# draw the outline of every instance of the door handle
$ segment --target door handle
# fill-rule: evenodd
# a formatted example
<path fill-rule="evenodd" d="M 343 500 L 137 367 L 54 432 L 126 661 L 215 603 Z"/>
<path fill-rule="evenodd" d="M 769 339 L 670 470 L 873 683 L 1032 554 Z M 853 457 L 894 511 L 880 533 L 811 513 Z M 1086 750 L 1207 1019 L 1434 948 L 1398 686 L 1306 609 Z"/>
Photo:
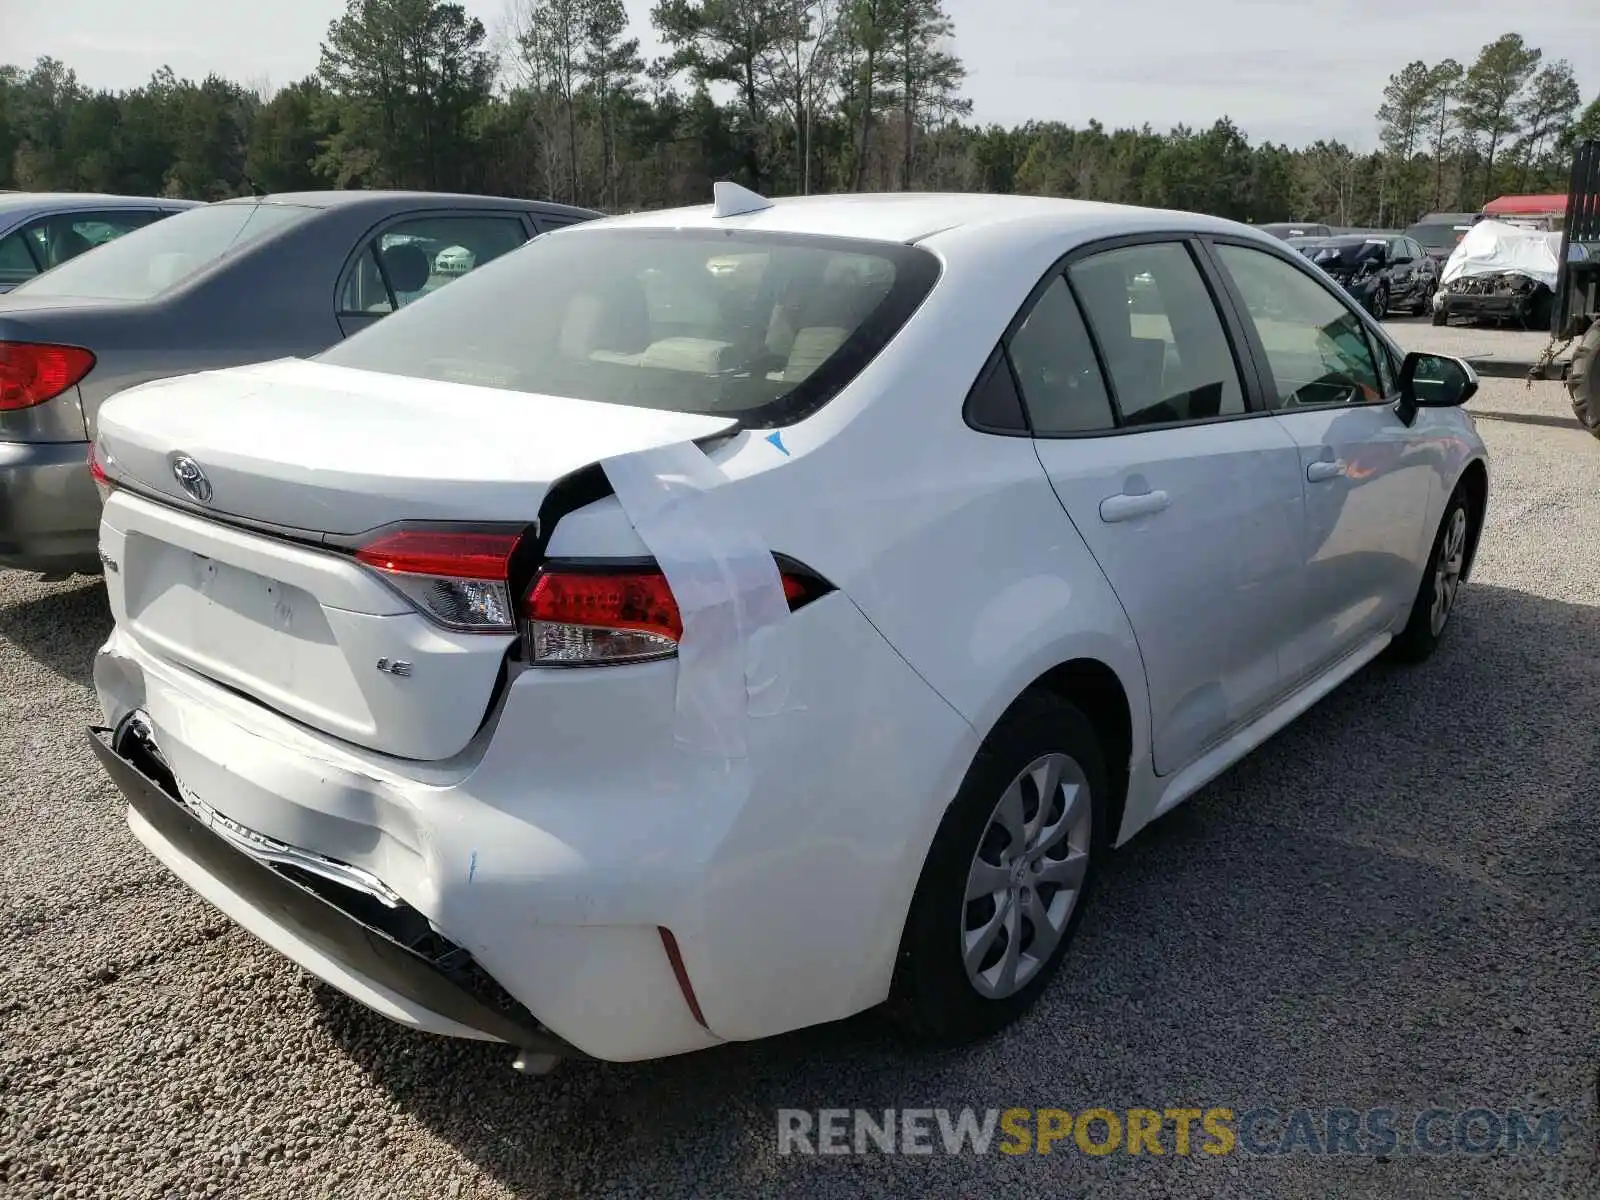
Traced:
<path fill-rule="evenodd" d="M 1124 493 L 1105 498 L 1098 507 L 1102 521 L 1106 523 L 1115 523 L 1155 514 L 1164 510 L 1170 505 L 1170 499 L 1166 491 L 1159 491 L 1131 494 Z"/>
<path fill-rule="evenodd" d="M 1319 460 L 1309 464 L 1306 469 L 1306 476 L 1309 482 L 1319 482 L 1331 480 L 1346 475 L 1346 464 L 1341 460 Z"/>

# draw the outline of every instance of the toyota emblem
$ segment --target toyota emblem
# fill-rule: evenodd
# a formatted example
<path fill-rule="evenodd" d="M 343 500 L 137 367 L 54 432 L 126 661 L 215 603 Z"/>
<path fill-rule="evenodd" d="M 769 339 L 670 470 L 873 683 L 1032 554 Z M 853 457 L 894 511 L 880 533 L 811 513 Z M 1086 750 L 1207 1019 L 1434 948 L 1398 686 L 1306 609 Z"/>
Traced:
<path fill-rule="evenodd" d="M 212 497 L 212 486 L 209 480 L 197 462 L 186 454 L 179 454 L 172 459 L 172 472 L 178 483 L 191 498 L 201 504 L 209 503 Z"/>

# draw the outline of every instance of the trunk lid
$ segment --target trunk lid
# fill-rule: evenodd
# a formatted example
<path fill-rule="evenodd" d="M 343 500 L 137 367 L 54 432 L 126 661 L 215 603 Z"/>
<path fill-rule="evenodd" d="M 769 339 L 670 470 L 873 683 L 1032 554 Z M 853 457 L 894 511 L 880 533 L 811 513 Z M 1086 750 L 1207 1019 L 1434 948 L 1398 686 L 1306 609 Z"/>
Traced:
<path fill-rule="evenodd" d="M 470 742 L 491 702 L 512 633 L 460 632 L 428 619 L 379 572 L 318 541 L 318 535 L 350 535 L 400 521 L 532 523 L 550 486 L 562 477 L 612 455 L 719 434 L 735 426 L 731 420 L 396 377 L 299 361 L 286 361 L 150 383 L 120 395 L 101 409 L 98 452 L 121 482 L 106 504 L 101 539 L 112 610 L 119 624 L 151 654 L 213 680 L 317 729 L 376 751 L 414 759 L 450 758 Z M 200 466 L 211 489 L 203 505 L 180 484 L 172 462 L 181 453 Z M 240 524 L 292 529 L 293 538 Z"/>
<path fill-rule="evenodd" d="M 323 534 L 351 535 L 399 520 L 532 521 L 550 482 L 605 457 L 717 434 L 735 427 L 732 418 L 710 417 L 401 377 L 299 360 L 280 361 L 162 380 L 139 386 L 108 400 L 96 418 L 99 444 L 119 472 L 144 488 L 185 504 L 194 502 L 174 475 L 173 462 L 181 454 L 197 464 L 211 487 L 205 509 L 223 516 Z"/>

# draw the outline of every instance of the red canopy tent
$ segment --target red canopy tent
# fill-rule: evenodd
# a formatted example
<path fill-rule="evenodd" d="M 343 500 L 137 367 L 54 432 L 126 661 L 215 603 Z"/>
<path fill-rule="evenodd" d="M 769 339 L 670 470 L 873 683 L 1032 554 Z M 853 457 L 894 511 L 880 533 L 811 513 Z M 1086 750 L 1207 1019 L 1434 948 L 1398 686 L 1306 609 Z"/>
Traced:
<path fill-rule="evenodd" d="M 1525 217 L 1543 217 L 1564 216 L 1567 208 L 1567 197 L 1563 194 L 1543 194 L 1539 195 L 1514 195 L 1502 196 L 1485 205 L 1483 211 L 1485 215 L 1492 217 L 1520 216 Z"/>

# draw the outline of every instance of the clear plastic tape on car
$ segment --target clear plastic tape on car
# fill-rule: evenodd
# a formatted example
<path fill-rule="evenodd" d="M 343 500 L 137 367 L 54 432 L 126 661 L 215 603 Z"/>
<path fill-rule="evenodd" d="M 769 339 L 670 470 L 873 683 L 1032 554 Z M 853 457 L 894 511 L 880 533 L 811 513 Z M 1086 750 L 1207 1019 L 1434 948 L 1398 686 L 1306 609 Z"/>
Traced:
<path fill-rule="evenodd" d="M 745 719 L 778 714 L 787 705 L 788 675 L 782 625 L 791 613 L 772 551 L 731 509 L 726 477 L 695 444 L 684 442 L 609 458 L 601 463 L 621 506 L 665 576 L 679 609 L 683 630 L 677 654 L 676 733 L 678 743 L 731 760 L 746 757 Z"/>

